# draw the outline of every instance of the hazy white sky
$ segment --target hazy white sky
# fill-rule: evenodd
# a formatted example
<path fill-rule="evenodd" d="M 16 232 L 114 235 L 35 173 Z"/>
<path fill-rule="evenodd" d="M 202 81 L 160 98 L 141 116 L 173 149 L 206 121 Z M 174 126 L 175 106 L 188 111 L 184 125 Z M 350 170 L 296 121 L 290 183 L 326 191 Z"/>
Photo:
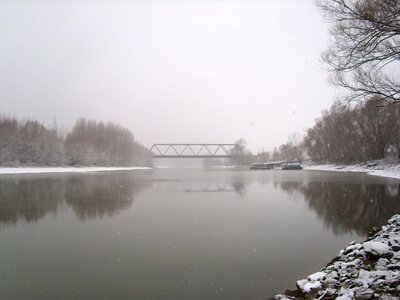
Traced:
<path fill-rule="evenodd" d="M 329 37 L 327 27 L 312 0 L 218 1 L 191 0 L 181 1 L 159 1 L 155 0 L 131 1 L 0 1 L 0 113 L 36 119 L 50 125 L 55 117 L 58 123 L 68 127 L 79 117 L 115 121 L 131 129 L 138 140 L 147 146 L 162 142 L 233 142 L 240 138 L 246 139 L 251 150 L 270 149 L 286 141 L 288 135 L 294 132 L 303 132 L 333 101 L 335 92 L 322 69 L 320 54 L 326 47 Z"/>

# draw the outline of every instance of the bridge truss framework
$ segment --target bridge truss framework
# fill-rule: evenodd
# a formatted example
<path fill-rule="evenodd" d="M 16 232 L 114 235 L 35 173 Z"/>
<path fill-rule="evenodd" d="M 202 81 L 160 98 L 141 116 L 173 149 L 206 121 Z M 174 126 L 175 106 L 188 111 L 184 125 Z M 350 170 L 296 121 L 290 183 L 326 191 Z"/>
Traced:
<path fill-rule="evenodd" d="M 237 156 L 232 153 L 232 151 L 236 146 L 236 144 L 154 144 L 150 149 L 153 155 L 153 158 L 228 158 Z"/>

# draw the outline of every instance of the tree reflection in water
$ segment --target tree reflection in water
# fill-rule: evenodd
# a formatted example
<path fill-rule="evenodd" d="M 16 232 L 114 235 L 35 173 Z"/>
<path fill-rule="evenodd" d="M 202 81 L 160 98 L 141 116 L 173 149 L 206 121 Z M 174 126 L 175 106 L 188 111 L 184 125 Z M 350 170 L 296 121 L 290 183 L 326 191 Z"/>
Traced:
<path fill-rule="evenodd" d="M 323 221 L 325 226 L 337 234 L 355 231 L 361 235 L 366 235 L 373 227 L 385 224 L 388 218 L 395 213 L 400 211 L 400 186 L 397 181 L 389 181 L 358 174 L 341 174 L 302 172 L 278 172 L 250 173 L 247 177 L 240 173 L 232 173 L 235 176 L 207 177 L 208 173 L 202 173 L 205 177 L 199 177 L 195 180 L 191 180 L 184 177 L 173 180 L 158 180 L 151 175 L 147 177 L 138 177 L 129 173 L 115 173 L 47 175 L 3 176 L 0 181 L 0 224 L 16 224 L 21 221 L 35 222 L 43 218 L 48 212 L 57 213 L 67 206 L 71 207 L 77 217 L 81 220 L 86 220 L 99 217 L 113 216 L 131 207 L 135 196 L 144 189 L 151 187 L 152 191 L 162 191 L 216 193 L 228 192 L 236 194 L 246 199 L 246 189 L 252 189 L 252 183 L 260 184 L 263 188 L 260 192 L 268 193 L 264 188 L 270 183 L 293 199 L 304 199 L 310 209 L 316 212 Z"/>
<path fill-rule="evenodd" d="M 12 177 L 2 180 L 0 184 L 0 223 L 7 224 L 16 224 L 18 221 L 23 220 L 30 222 L 36 222 L 49 212 L 57 212 L 61 203 L 63 202 L 65 189 L 65 183 L 60 178 L 24 177 Z"/>
<path fill-rule="evenodd" d="M 135 195 L 147 187 L 151 183 L 142 181 L 139 183 L 125 174 L 94 174 L 50 176 L 23 176 L 2 178 L 0 186 L 0 224 L 16 224 L 21 221 L 34 222 L 38 221 L 50 212 L 56 213 L 62 208 L 65 203 L 71 207 L 80 220 L 85 220 L 98 217 L 109 216 L 113 216 L 130 207 L 134 201 Z"/>
<path fill-rule="evenodd" d="M 364 182 L 342 182 L 312 181 L 310 182 L 280 182 L 279 186 L 282 190 L 291 194 L 300 193 L 307 202 L 310 209 L 314 210 L 323 221 L 325 226 L 332 230 L 335 234 L 339 234 L 354 231 L 361 235 L 367 235 L 373 227 L 384 225 L 394 212 L 400 211 L 399 184 L 386 185 L 380 184 L 372 184 Z"/>

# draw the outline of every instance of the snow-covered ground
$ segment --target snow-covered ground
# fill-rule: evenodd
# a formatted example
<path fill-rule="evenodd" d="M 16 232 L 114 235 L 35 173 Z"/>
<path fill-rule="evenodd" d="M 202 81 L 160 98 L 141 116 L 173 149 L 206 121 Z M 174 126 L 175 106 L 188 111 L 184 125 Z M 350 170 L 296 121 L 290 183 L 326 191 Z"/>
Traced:
<path fill-rule="evenodd" d="M 75 173 L 98 172 L 121 171 L 137 170 L 141 170 L 152 169 L 147 167 L 32 167 L 10 168 L 0 168 L 0 174 L 25 174 L 48 173 Z"/>
<path fill-rule="evenodd" d="M 338 299 L 342 300 L 361 299 L 399 299 L 400 293 L 400 215 L 395 215 L 389 220 L 387 225 L 365 242 L 361 243 L 352 242 L 326 267 L 316 273 L 309 275 L 306 279 L 298 280 L 296 284 L 298 289 L 297 291 L 287 291 L 285 295 L 276 295 L 273 299 Z"/>
<path fill-rule="evenodd" d="M 347 172 L 363 172 L 375 176 L 387 177 L 391 178 L 400 179 L 400 164 L 393 165 L 389 164 L 386 164 L 381 161 L 371 162 L 359 164 L 349 165 L 318 165 L 304 166 L 304 170 L 321 170 L 326 171 Z"/>

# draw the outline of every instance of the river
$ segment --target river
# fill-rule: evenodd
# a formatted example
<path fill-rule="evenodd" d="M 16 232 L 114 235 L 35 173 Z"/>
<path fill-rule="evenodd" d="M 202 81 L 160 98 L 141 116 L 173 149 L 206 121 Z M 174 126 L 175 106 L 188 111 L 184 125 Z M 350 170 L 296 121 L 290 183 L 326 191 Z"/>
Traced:
<path fill-rule="evenodd" d="M 296 280 L 320 269 L 345 246 L 353 240 L 362 241 L 373 227 L 383 225 L 391 215 L 400 212 L 400 181 L 361 174 L 314 171 L 283 171 L 277 170 L 259 171 L 220 169 L 169 169 L 79 174 L 0 175 L 0 299 L 245 299 L 265 299 L 294 286 Z"/>

